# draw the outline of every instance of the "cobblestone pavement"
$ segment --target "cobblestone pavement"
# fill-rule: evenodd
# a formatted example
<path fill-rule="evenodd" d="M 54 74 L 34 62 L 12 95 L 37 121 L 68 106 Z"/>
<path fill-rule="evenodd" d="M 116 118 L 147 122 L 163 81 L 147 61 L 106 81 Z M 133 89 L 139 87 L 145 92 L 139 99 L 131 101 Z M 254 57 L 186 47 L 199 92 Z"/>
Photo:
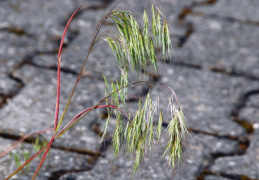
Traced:
<path fill-rule="evenodd" d="M 166 83 L 174 89 L 184 109 L 192 136 L 186 146 L 184 159 L 173 173 L 169 168 L 164 160 L 160 158 L 161 149 L 156 147 L 152 155 L 146 158 L 136 176 L 132 178 L 132 164 L 122 154 L 116 161 L 112 161 L 111 150 L 106 146 L 100 146 L 101 142 L 100 131 L 104 123 L 104 111 L 97 111 L 91 114 L 54 144 L 49 158 L 44 165 L 37 179 L 42 180 L 83 180 L 87 179 L 100 180 L 156 179 L 193 180 L 259 180 L 259 50 L 259 0 L 156 0 L 170 23 L 174 49 L 172 62 L 159 63 L 160 79 L 155 79 L 152 74 L 142 75 L 146 79 Z M 0 153 L 23 135 L 53 127 L 55 99 L 56 75 L 57 52 L 61 36 L 65 25 L 68 18 L 79 5 L 85 3 L 89 5 L 80 11 L 71 24 L 66 39 L 63 53 L 62 76 L 61 109 L 64 109 L 64 105 L 71 91 L 81 64 L 84 58 L 95 27 L 102 16 L 116 2 L 112 0 L 48 0 L 41 1 L 28 0 L 1 0 L 0 5 Z M 104 96 L 104 84 L 100 73 L 81 80 L 70 110 L 65 119 L 67 121 L 84 108 L 92 105 Z M 104 68 L 109 80 L 115 80 L 119 78 L 119 71 L 114 64 L 114 58 L 106 43 L 100 41 L 90 58 L 87 66 L 89 71 L 97 66 Z M 149 9 L 151 1 L 143 0 L 124 0 L 118 5 L 119 9 L 131 10 L 136 13 L 136 17 L 140 19 L 144 8 Z M 8 155 L 0 158 L 0 180 L 8 175 L 17 167 Z M 31 178 L 37 164 L 37 160 L 32 162 L 29 171 L 15 175 L 13 179 L 26 180 Z M 32 148 L 35 136 L 25 142 L 23 146 L 11 152 L 16 153 Z M 144 90 L 149 90 L 152 95 L 163 95 L 161 89 L 157 88 L 140 87 Z M 103 27 L 104 31 L 114 28 L 110 20 Z M 49 131 L 42 135 L 47 139 L 52 135 Z M 113 129 L 109 128 L 107 133 L 111 134 Z M 105 141 L 109 145 L 109 135 Z M 134 80 L 135 76 L 131 75 L 129 79 Z M 161 107 L 167 106 L 162 103 Z"/>

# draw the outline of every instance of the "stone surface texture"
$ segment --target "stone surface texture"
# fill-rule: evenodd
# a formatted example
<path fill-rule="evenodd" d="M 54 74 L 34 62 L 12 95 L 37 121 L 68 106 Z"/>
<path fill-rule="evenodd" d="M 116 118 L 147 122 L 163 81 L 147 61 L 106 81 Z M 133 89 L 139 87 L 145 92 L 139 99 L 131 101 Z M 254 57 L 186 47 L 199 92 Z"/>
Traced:
<path fill-rule="evenodd" d="M 259 39 L 259 0 L 167 0 L 151 1 L 143 0 L 122 0 L 116 9 L 132 11 L 141 23 L 144 8 L 150 13 L 150 3 L 155 2 L 168 20 L 170 27 L 173 49 L 171 61 L 162 62 L 158 58 L 159 70 L 159 78 L 154 77 L 152 70 L 148 70 L 146 74 L 139 75 L 142 80 L 152 81 L 153 85 L 145 85 L 130 89 L 128 98 L 131 110 L 135 109 L 138 103 L 133 97 L 144 96 L 149 92 L 154 98 L 160 96 L 160 106 L 164 113 L 164 132 L 170 119 L 170 111 L 168 107 L 168 97 L 171 93 L 160 85 L 165 84 L 173 88 L 184 111 L 191 134 L 185 143 L 184 157 L 175 170 L 169 169 L 166 159 L 161 157 L 166 145 L 167 137 L 164 133 L 159 144 L 155 144 L 152 154 L 147 154 L 143 163 L 135 176 L 132 175 L 133 159 L 122 153 L 115 160 L 112 155 L 111 138 L 117 121 L 112 116 L 107 131 L 107 136 L 102 141 L 102 130 L 106 121 L 106 109 L 98 109 L 91 112 L 86 117 L 54 143 L 49 155 L 41 170 L 37 179 L 42 180 L 129 180 L 133 179 L 154 180 L 158 179 L 165 180 L 259 180 L 259 174 Z M 47 129 L 53 128 L 54 113 L 56 97 L 56 81 L 57 55 L 60 39 L 68 19 L 79 5 L 86 4 L 78 13 L 71 23 L 64 41 L 61 69 L 61 101 L 59 118 L 61 116 L 88 51 L 96 27 L 99 21 L 117 1 L 110 0 L 47 0 L 43 1 L 25 0 L 1 0 L 0 5 L 0 179 L 4 179 L 17 168 L 13 154 L 18 154 L 22 159 L 27 152 L 33 153 L 33 143 L 38 138 L 42 140 L 49 140 L 54 132 L 48 131 L 40 135 L 36 134 L 4 156 L 2 154 L 20 138 L 28 134 Z M 102 74 L 106 75 L 109 82 L 119 80 L 121 71 L 116 65 L 116 60 L 107 43 L 101 38 L 95 46 L 84 68 L 88 75 L 80 80 L 64 120 L 62 127 L 80 112 L 98 103 L 105 95 L 105 85 Z M 31 179 L 40 161 L 37 157 L 30 165 L 30 169 L 14 176 L 13 179 L 22 180 Z M 113 22 L 108 19 L 103 25 L 100 33 L 117 30 Z M 128 76 L 131 83 L 137 81 L 138 75 L 132 74 Z"/>

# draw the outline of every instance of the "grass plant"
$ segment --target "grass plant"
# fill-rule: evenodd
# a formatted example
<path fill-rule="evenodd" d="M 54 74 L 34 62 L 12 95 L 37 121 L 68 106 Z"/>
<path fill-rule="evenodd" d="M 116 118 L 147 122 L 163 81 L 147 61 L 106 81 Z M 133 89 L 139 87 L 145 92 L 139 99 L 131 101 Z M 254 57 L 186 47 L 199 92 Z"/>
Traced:
<path fill-rule="evenodd" d="M 69 25 L 75 15 L 82 6 L 81 6 L 73 13 L 66 26 L 61 39 L 58 57 L 57 82 L 57 89 L 55 115 L 53 134 L 49 142 L 45 144 L 41 144 L 39 149 L 39 141 L 36 142 L 35 148 L 37 152 L 17 168 L 6 180 L 10 179 L 12 176 L 18 172 L 40 154 L 43 153 L 39 164 L 31 180 L 35 179 L 49 151 L 52 144 L 60 137 L 80 121 L 92 111 L 96 109 L 107 108 L 108 115 L 103 132 L 104 136 L 109 124 L 110 116 L 116 117 L 116 125 L 113 136 L 112 144 L 116 158 L 122 147 L 130 157 L 134 157 L 134 162 L 133 173 L 137 170 L 146 152 L 151 151 L 154 140 L 159 141 L 162 135 L 163 113 L 159 106 L 159 97 L 153 97 L 148 93 L 146 97 L 138 99 L 138 107 L 135 113 L 124 111 L 127 106 L 127 97 L 129 88 L 143 84 L 153 83 L 152 84 L 169 90 L 168 100 L 168 104 L 171 114 L 171 120 L 166 130 L 169 140 L 165 149 L 164 154 L 169 161 L 169 165 L 173 168 L 182 156 L 182 143 L 188 132 L 183 111 L 172 88 L 164 84 L 144 81 L 129 82 L 127 74 L 135 72 L 138 74 L 145 72 L 146 68 L 152 66 L 155 73 L 157 70 L 157 54 L 161 52 L 163 60 L 170 58 L 172 49 L 169 30 L 169 25 L 166 19 L 157 6 L 152 5 L 151 10 L 151 22 L 149 19 L 148 13 L 144 10 L 143 17 L 143 24 L 139 24 L 131 12 L 115 10 L 116 5 L 102 17 L 97 26 L 95 31 L 84 62 L 83 63 L 75 84 L 61 117 L 58 117 L 60 100 L 60 71 L 63 42 Z M 107 96 L 100 100 L 99 103 L 87 108 L 78 114 L 68 123 L 61 128 L 63 120 L 79 81 L 86 76 L 85 67 L 87 63 L 89 55 L 99 39 L 105 39 L 112 50 L 117 60 L 117 65 L 121 71 L 121 77 L 118 81 L 109 83 L 104 74 L 103 77 L 106 86 L 105 92 Z M 100 35 L 98 34 L 104 22 L 109 18 L 116 24 L 118 31 L 114 33 L 107 32 Z M 21 144 L 24 138 L 17 142 Z M 126 126 L 122 124 L 126 121 Z M 15 144 L 11 149 L 17 146 Z M 18 163 L 18 158 L 16 157 Z"/>

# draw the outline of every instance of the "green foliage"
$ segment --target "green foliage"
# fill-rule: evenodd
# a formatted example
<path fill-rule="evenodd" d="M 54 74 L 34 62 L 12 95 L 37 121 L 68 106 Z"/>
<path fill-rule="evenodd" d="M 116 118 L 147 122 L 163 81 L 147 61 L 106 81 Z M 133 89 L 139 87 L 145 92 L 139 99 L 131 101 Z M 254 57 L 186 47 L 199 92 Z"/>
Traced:
<path fill-rule="evenodd" d="M 31 150 L 30 150 L 24 146 L 23 142 L 18 150 L 17 148 L 17 152 L 13 153 L 11 151 L 10 156 L 11 161 L 15 161 L 14 162 L 17 167 L 19 167 L 31 157 Z M 33 144 L 33 148 L 34 152 L 37 152 L 45 146 L 48 142 L 39 134 L 36 138 Z M 30 167 L 30 164 L 27 164 L 26 167 L 26 171 L 29 171 Z"/>
<path fill-rule="evenodd" d="M 21 143 L 20 148 L 18 151 L 13 153 L 12 151 L 10 154 L 10 160 L 14 162 L 16 166 L 16 167 L 20 167 L 22 164 L 23 163 L 27 161 L 30 157 L 31 155 L 31 151 L 25 148 L 23 144 L 22 145 Z M 26 166 L 26 171 L 28 172 L 30 170 L 30 166 L 28 163 Z"/>
<path fill-rule="evenodd" d="M 21 158 L 19 154 L 17 153 L 13 154 L 11 154 L 11 156 L 13 159 L 17 167 L 21 166 Z"/>
<path fill-rule="evenodd" d="M 37 152 L 49 143 L 40 135 L 39 134 L 36 138 L 34 143 L 33 144 L 33 148 L 35 152 Z"/>
<path fill-rule="evenodd" d="M 146 10 L 143 14 L 143 28 L 139 25 L 137 21 L 130 12 L 120 11 L 115 10 L 111 12 L 111 19 L 116 23 L 119 34 L 115 37 L 107 35 L 106 39 L 114 54 L 122 71 L 121 81 L 119 82 L 108 84 L 106 79 L 104 76 L 104 80 L 106 84 L 106 96 L 109 96 L 109 101 L 106 99 L 107 104 L 114 104 L 118 107 L 125 106 L 126 108 L 125 94 L 128 88 L 132 84 L 128 84 L 127 75 L 128 71 L 134 71 L 139 73 L 148 66 L 152 65 L 155 71 L 157 70 L 157 57 L 156 55 L 160 48 L 164 61 L 168 56 L 170 59 L 171 49 L 171 43 L 168 23 L 165 17 L 161 14 L 160 10 L 152 5 L 152 32 L 149 31 L 149 20 Z M 141 162 L 147 150 L 151 151 L 154 139 L 160 140 L 162 132 L 163 115 L 162 110 L 158 108 L 159 104 L 159 97 L 154 102 L 148 93 L 144 102 L 140 98 L 138 109 L 131 119 L 132 114 L 128 114 L 128 119 L 125 129 L 123 125 L 121 111 L 117 109 L 113 111 L 108 110 L 109 117 L 113 114 L 115 114 L 117 121 L 113 137 L 113 145 L 115 157 L 117 156 L 122 145 L 124 145 L 127 154 L 131 157 L 135 156 L 134 168 L 134 174 Z M 168 156 L 169 163 L 172 168 L 174 168 L 176 163 L 181 159 L 182 153 L 182 141 L 187 134 L 188 131 L 185 124 L 185 118 L 181 109 L 177 101 L 172 101 L 175 95 L 172 90 L 172 94 L 168 97 L 169 101 L 169 110 L 170 108 L 172 118 L 166 130 L 169 138 L 168 143 L 164 152 L 164 156 Z M 108 125 L 109 118 L 105 124 L 104 131 L 105 132 Z M 154 122 L 156 118 L 158 118 L 158 123 Z M 156 124 L 156 129 L 154 126 Z"/>
<path fill-rule="evenodd" d="M 174 113 L 173 117 L 168 126 L 167 129 L 170 139 L 168 142 L 164 155 L 168 154 L 170 166 L 173 167 L 175 166 L 175 162 L 179 162 L 182 156 L 182 145 L 181 141 L 186 135 L 188 131 L 185 124 L 185 119 L 183 113 L 184 112 L 180 109 L 174 109 Z"/>
<path fill-rule="evenodd" d="M 119 33 L 115 38 L 107 35 L 107 40 L 110 46 L 114 53 L 116 58 L 123 70 L 127 71 L 130 70 L 135 71 L 138 73 L 149 64 L 152 64 L 156 71 L 156 63 L 157 59 L 156 54 L 156 48 L 162 47 L 162 52 L 164 60 L 168 54 L 170 56 L 171 48 L 171 43 L 168 25 L 168 23 L 164 17 L 161 19 L 162 15 L 159 10 L 155 10 L 153 5 L 152 7 L 152 23 L 153 35 L 149 30 L 149 21 L 148 16 L 146 11 L 144 11 L 143 18 L 144 24 L 143 28 L 139 25 L 137 21 L 130 12 L 119 11 L 115 10 L 111 12 L 111 19 L 116 23 Z"/>

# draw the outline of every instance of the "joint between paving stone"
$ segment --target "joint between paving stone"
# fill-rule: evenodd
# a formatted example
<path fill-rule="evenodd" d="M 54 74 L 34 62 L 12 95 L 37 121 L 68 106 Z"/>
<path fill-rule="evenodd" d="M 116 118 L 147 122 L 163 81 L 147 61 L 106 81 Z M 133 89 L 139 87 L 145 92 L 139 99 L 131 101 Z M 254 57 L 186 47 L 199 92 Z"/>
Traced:
<path fill-rule="evenodd" d="M 253 125 L 249 123 L 244 120 L 238 118 L 239 113 L 242 108 L 245 107 L 246 102 L 247 102 L 249 97 L 256 94 L 259 94 L 259 90 L 255 89 L 247 92 L 242 96 L 241 96 L 239 101 L 236 106 L 237 107 L 234 107 L 231 113 L 232 120 L 245 129 L 246 134 L 245 137 L 240 138 L 236 137 L 235 137 L 238 142 L 238 147 L 235 151 L 225 154 L 227 153 L 211 153 L 211 159 L 210 159 L 208 164 L 203 170 L 196 178 L 196 180 L 204 180 L 204 179 L 206 175 L 215 175 L 232 179 L 239 180 L 247 179 L 248 180 L 256 180 L 244 175 L 240 175 L 230 174 L 222 172 L 217 172 L 217 173 L 210 170 L 209 170 L 216 160 L 216 159 L 225 157 L 236 156 L 236 155 L 240 156 L 245 154 L 250 144 L 249 136 L 253 134 L 254 130 Z"/>
<path fill-rule="evenodd" d="M 255 81 L 259 81 L 259 77 L 247 74 L 241 73 L 234 71 L 227 71 L 223 69 L 217 68 L 211 67 L 213 68 L 204 68 L 200 65 L 196 64 L 188 63 L 181 61 L 174 61 L 166 60 L 166 62 L 164 63 L 172 64 L 176 66 L 183 67 L 191 68 L 193 69 L 197 69 L 203 71 L 209 71 L 215 73 L 224 74 L 228 76 L 238 77 L 242 77 L 249 80 Z"/>
<path fill-rule="evenodd" d="M 0 29 L 1 31 L 5 31 L 9 33 L 14 34 L 18 36 L 26 36 L 30 38 L 36 38 L 38 37 L 34 35 L 27 32 L 26 31 L 25 29 L 18 27 L 9 26 L 7 27 L 1 27 Z"/>
<path fill-rule="evenodd" d="M 0 108 L 1 108 L 6 104 L 7 104 L 9 99 L 11 99 L 17 95 L 21 90 L 24 86 L 25 85 L 23 81 L 21 79 L 14 76 L 13 75 L 12 73 L 8 75 L 9 78 L 15 81 L 16 85 L 16 86 L 15 90 L 5 93 L 2 94 L 1 92 L 0 95 L 1 99 L 0 104 Z"/>
<path fill-rule="evenodd" d="M 209 14 L 198 11 L 192 10 L 187 14 L 189 15 L 207 18 L 216 19 L 222 20 L 228 22 L 237 22 L 241 24 L 244 24 L 250 26 L 259 26 L 259 22 L 255 21 L 247 20 L 242 20 L 232 17 L 222 16 L 215 14 Z"/>
<path fill-rule="evenodd" d="M 212 175 L 218 178 L 223 177 L 221 178 L 226 178 L 230 180 L 258 180 L 256 177 L 256 179 L 248 177 L 249 176 L 243 175 L 231 174 L 222 172 L 218 172 L 216 173 L 208 170 L 206 171 L 205 171 L 203 175 L 197 177 L 196 180 L 204 180 L 205 178 L 205 176 L 210 175 Z"/>
<path fill-rule="evenodd" d="M 196 2 L 196 1 L 192 3 L 188 6 L 184 7 L 180 12 L 177 17 L 178 21 L 178 23 L 186 27 L 186 31 L 184 35 L 180 37 L 180 39 L 177 45 L 177 48 L 179 48 L 183 47 L 186 42 L 187 42 L 189 38 L 195 30 L 194 29 L 192 22 L 190 22 L 186 21 L 186 17 L 190 14 L 193 14 L 193 8 L 198 6 L 211 5 L 217 2 L 217 0 L 204 0 L 206 1 Z"/>
<path fill-rule="evenodd" d="M 84 149 L 72 147 L 63 146 L 62 144 L 58 144 L 56 143 L 52 145 L 52 148 L 55 149 L 64 151 L 68 152 L 72 152 L 78 154 L 88 155 L 93 157 L 97 157 L 101 156 L 101 151 L 103 151 L 103 145 L 101 149 L 102 150 L 95 151 Z M 18 140 L 23 138 L 23 135 L 15 133 L 13 130 L 3 129 L 1 130 L 0 131 L 0 137 L 7 139 L 14 140 Z M 32 144 L 36 142 L 37 136 L 30 136 L 32 137 L 28 137 L 22 142 Z M 43 136 L 42 138 L 44 138 Z"/>

